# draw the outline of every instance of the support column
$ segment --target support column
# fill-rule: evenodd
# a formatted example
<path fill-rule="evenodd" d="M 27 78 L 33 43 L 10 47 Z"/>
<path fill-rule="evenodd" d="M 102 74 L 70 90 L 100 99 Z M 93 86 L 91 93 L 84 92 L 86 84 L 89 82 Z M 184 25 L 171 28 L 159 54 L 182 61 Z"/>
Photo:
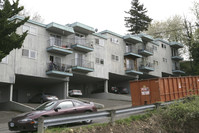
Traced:
<path fill-rule="evenodd" d="M 10 87 L 10 96 L 9 101 L 12 101 L 13 99 L 13 84 L 11 84 Z"/>
<path fill-rule="evenodd" d="M 64 95 L 63 93 L 64 97 L 62 98 L 66 99 L 68 97 L 69 87 L 69 81 L 65 81 L 67 82 L 64 82 Z"/>
<path fill-rule="evenodd" d="M 108 80 L 105 80 L 104 83 L 104 92 L 107 93 L 108 93 Z"/>

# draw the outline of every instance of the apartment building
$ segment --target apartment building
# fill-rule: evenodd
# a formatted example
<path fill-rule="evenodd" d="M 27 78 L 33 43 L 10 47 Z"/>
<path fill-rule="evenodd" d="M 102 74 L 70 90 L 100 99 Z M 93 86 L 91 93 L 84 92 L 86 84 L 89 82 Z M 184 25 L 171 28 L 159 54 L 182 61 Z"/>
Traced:
<path fill-rule="evenodd" d="M 54 22 L 46 25 L 30 20 L 22 26 L 18 28 L 17 32 L 20 34 L 28 30 L 28 34 L 21 48 L 11 51 L 9 55 L 4 58 L 0 64 L 0 101 L 3 102 L 8 101 L 27 102 L 35 93 L 44 92 L 51 93 L 58 96 L 60 99 L 68 97 L 68 91 L 72 89 L 80 89 L 85 97 L 89 96 L 97 92 L 104 92 L 108 93 L 108 89 L 112 86 L 124 87 L 129 88 L 129 81 L 133 80 L 151 78 L 163 77 L 183 74 L 184 72 L 180 70 L 179 61 L 183 60 L 178 53 L 178 49 L 183 47 L 182 44 L 175 42 L 169 42 L 159 39 L 155 39 L 148 35 L 143 34 L 135 35 L 121 35 L 108 30 L 100 32 L 96 32 L 94 28 L 84 24 L 77 22 L 65 25 L 61 25 Z M 17 16 L 12 19 L 20 20 L 24 18 Z"/>

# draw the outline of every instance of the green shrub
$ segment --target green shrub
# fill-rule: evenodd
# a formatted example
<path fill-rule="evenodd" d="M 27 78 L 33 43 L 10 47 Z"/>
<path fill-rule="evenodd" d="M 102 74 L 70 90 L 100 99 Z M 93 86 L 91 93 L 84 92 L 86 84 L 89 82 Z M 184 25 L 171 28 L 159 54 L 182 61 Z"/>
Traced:
<path fill-rule="evenodd" d="M 199 123 L 199 121 L 194 121 L 199 119 L 199 97 L 197 96 L 191 96 L 193 97 L 188 97 L 183 100 L 183 102 L 175 102 L 175 103 L 170 105 L 165 108 L 161 108 L 157 109 L 156 114 L 157 116 L 158 114 L 158 118 L 163 128 L 169 132 L 176 132 L 176 130 L 180 131 L 178 130 L 186 131 L 189 126 L 190 126 L 192 121 L 196 122 L 195 124 Z"/>

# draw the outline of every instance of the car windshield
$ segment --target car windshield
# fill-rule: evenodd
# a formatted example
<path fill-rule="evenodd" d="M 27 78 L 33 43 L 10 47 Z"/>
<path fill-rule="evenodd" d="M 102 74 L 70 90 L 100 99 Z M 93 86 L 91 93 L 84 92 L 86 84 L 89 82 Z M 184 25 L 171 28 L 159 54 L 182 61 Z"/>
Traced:
<path fill-rule="evenodd" d="M 47 111 L 52 109 L 57 102 L 55 101 L 51 101 L 53 102 L 47 102 L 36 108 L 36 110 L 43 110 Z"/>

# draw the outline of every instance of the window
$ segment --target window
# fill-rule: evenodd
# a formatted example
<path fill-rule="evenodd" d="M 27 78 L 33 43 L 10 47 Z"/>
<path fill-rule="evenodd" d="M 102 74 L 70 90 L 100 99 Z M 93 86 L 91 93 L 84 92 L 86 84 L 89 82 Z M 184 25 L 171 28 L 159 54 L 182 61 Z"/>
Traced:
<path fill-rule="evenodd" d="M 61 36 L 57 35 L 50 34 L 50 46 L 55 46 L 53 45 L 58 46 L 62 47 L 60 46 L 62 46 L 61 41 Z"/>
<path fill-rule="evenodd" d="M 59 108 L 63 109 L 73 108 L 73 103 L 70 101 L 65 101 L 61 103 L 56 107 L 61 107 Z"/>
<path fill-rule="evenodd" d="M 31 58 L 35 59 L 36 57 L 36 52 L 31 50 L 30 51 L 30 58 Z"/>
<path fill-rule="evenodd" d="M 100 59 L 98 58 L 96 58 L 96 64 L 99 64 Z"/>
<path fill-rule="evenodd" d="M 163 62 L 167 62 L 167 59 L 165 58 L 163 58 Z"/>
<path fill-rule="evenodd" d="M 31 26 L 25 25 L 23 25 L 23 32 L 29 31 L 27 32 L 30 34 L 37 35 L 37 28 Z"/>
<path fill-rule="evenodd" d="M 99 46 L 99 39 L 96 38 L 95 40 L 95 44 L 98 44 Z"/>
<path fill-rule="evenodd" d="M 29 56 L 29 50 L 25 49 L 22 49 L 22 56 L 30 57 Z"/>
<path fill-rule="evenodd" d="M 156 65 L 158 65 L 158 61 L 157 60 L 153 60 L 153 64 Z"/>
<path fill-rule="evenodd" d="M 112 60 L 115 60 L 115 55 L 112 55 Z"/>
<path fill-rule="evenodd" d="M 96 64 L 99 64 L 103 65 L 104 63 L 104 59 L 96 58 Z"/>
<path fill-rule="evenodd" d="M 110 39 L 111 41 L 112 42 L 116 44 L 119 44 L 119 40 L 116 38 L 112 38 Z"/>
<path fill-rule="evenodd" d="M 111 57 L 113 61 L 119 61 L 119 56 L 115 55 L 112 55 Z"/>
<path fill-rule="evenodd" d="M 33 50 L 23 49 L 22 50 L 22 56 L 28 57 L 29 58 L 36 59 L 37 57 L 37 52 Z"/>
<path fill-rule="evenodd" d="M 8 62 L 8 56 L 4 57 L 1 61 L 1 63 L 3 63 L 7 64 Z"/>
<path fill-rule="evenodd" d="M 73 101 L 74 105 L 77 106 L 81 106 L 82 104 L 82 103 L 75 101 Z"/>
<path fill-rule="evenodd" d="M 119 61 L 119 57 L 117 55 L 116 57 L 116 61 Z"/>
<path fill-rule="evenodd" d="M 95 44 L 97 45 L 104 46 L 104 40 L 96 38 L 95 39 Z"/>
<path fill-rule="evenodd" d="M 164 44 L 162 44 L 162 48 L 165 48 L 166 50 L 166 45 Z"/>
<path fill-rule="evenodd" d="M 100 61 L 100 65 L 101 63 L 103 66 L 104 62 L 104 59 L 101 59 Z"/>

